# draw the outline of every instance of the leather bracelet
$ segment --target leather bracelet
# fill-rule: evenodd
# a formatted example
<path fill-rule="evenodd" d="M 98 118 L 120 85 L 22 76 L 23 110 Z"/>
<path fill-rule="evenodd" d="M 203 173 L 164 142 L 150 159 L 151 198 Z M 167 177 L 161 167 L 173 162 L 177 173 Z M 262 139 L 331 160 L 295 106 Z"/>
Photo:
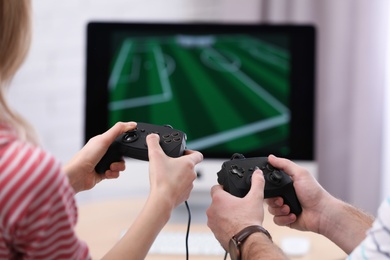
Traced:
<path fill-rule="evenodd" d="M 261 232 L 264 233 L 272 242 L 272 238 L 270 234 L 266 229 L 261 226 L 257 225 L 253 225 L 245 228 L 239 232 L 235 235 L 233 237 L 236 241 L 240 241 L 240 242 L 244 241 L 247 237 L 253 233 L 257 232 Z"/>
<path fill-rule="evenodd" d="M 232 260 L 240 260 L 241 258 L 241 247 L 245 240 L 252 234 L 258 232 L 260 232 L 266 235 L 271 241 L 272 243 L 272 238 L 270 234 L 266 229 L 261 226 L 257 225 L 253 225 L 245 228 L 239 232 L 230 239 L 229 246 L 229 253 Z"/>

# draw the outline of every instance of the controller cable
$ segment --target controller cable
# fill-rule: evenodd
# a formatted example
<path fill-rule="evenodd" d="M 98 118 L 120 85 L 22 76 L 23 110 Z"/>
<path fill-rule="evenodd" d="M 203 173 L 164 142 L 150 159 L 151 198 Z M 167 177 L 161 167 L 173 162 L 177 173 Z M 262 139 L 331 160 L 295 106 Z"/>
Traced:
<path fill-rule="evenodd" d="M 188 221 L 186 235 L 185 243 L 186 245 L 186 259 L 188 260 L 189 258 L 189 250 L 188 241 L 190 229 L 191 221 L 191 212 L 187 201 L 185 201 L 186 209 L 187 207 L 188 217 Z"/>
<path fill-rule="evenodd" d="M 190 229 L 191 221 L 191 213 L 190 208 L 187 201 L 185 201 L 185 205 L 187 209 L 188 215 L 188 221 L 186 235 L 185 241 L 186 249 L 186 260 L 189 260 L 189 248 L 188 241 Z M 227 258 L 228 253 L 229 252 L 225 251 L 224 260 L 228 259 Z"/>

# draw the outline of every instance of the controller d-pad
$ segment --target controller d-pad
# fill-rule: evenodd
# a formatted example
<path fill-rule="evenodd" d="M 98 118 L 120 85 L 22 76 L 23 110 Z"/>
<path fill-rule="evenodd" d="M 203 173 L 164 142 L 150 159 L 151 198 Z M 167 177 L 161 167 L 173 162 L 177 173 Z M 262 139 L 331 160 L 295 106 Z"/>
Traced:
<path fill-rule="evenodd" d="M 245 170 L 244 169 L 239 167 L 236 165 L 232 165 L 230 170 L 230 174 L 231 173 L 238 176 L 240 178 L 242 178 L 244 175 Z"/>

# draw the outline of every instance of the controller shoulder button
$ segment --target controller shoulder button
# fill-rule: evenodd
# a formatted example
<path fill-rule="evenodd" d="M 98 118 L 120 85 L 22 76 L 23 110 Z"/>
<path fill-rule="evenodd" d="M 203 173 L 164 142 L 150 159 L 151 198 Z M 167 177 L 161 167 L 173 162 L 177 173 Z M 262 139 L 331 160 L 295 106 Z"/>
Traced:
<path fill-rule="evenodd" d="M 235 153 L 232 155 L 230 160 L 241 159 L 245 159 L 244 155 L 237 153 Z"/>

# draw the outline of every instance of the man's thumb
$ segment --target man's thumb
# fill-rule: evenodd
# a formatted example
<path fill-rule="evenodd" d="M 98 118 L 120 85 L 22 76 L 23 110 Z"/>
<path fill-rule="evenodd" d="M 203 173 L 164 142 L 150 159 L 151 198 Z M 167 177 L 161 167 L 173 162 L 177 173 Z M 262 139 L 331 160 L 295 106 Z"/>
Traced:
<path fill-rule="evenodd" d="M 254 196 L 260 198 L 264 198 L 264 191 L 265 181 L 263 173 L 260 169 L 257 168 L 253 173 L 252 175 L 251 182 L 251 187 L 249 192 L 248 193 L 249 196 Z"/>

